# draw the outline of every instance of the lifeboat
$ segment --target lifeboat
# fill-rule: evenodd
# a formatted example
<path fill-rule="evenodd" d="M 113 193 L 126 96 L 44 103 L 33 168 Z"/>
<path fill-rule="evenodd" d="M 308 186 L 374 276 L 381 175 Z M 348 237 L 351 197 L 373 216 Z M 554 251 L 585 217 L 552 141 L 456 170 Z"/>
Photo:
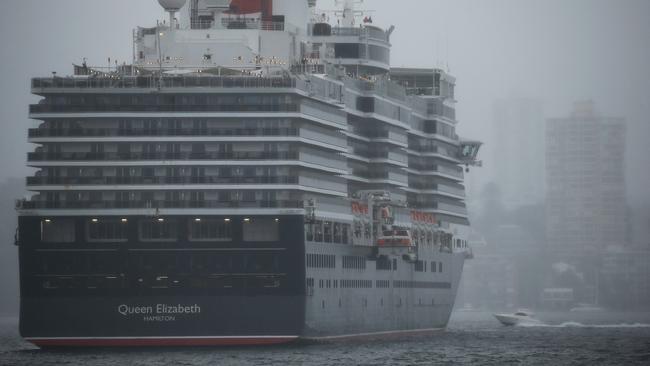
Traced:
<path fill-rule="evenodd" d="M 411 247 L 413 244 L 410 232 L 409 230 L 401 229 L 397 229 L 395 230 L 387 230 L 383 231 L 381 236 L 378 237 L 377 242 L 378 247 Z"/>

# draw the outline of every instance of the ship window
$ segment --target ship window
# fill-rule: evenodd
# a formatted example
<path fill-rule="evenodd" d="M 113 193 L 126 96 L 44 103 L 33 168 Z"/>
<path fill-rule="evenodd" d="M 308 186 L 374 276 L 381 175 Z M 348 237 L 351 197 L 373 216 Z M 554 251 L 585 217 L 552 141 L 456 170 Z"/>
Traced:
<path fill-rule="evenodd" d="M 196 218 L 190 220 L 189 227 L 189 240 L 194 241 L 228 241 L 232 240 L 232 233 L 231 222 L 220 219 L 212 218 L 213 219 L 200 218 Z"/>
<path fill-rule="evenodd" d="M 325 223 L 324 221 L 324 226 L 323 230 L 324 234 L 324 242 L 329 243 L 333 242 L 332 241 L 332 223 L 327 221 Z"/>
<path fill-rule="evenodd" d="M 102 218 L 100 219 L 92 219 L 86 222 L 86 226 L 87 240 L 90 241 L 100 242 L 121 241 L 126 241 L 128 238 L 128 221 L 123 221 L 117 218 Z"/>
<path fill-rule="evenodd" d="M 421 272 L 425 271 L 425 266 L 423 261 L 419 260 L 415 262 L 415 271 L 417 272 Z"/>
<path fill-rule="evenodd" d="M 362 112 L 369 113 L 371 113 L 375 111 L 375 99 L 372 97 L 358 97 L 357 100 L 357 109 Z"/>
<path fill-rule="evenodd" d="M 243 240 L 246 242 L 270 242 L 279 240 L 279 222 L 272 218 L 256 218 L 243 222 Z"/>
<path fill-rule="evenodd" d="M 343 268 L 356 269 L 365 269 L 366 267 L 366 262 L 365 257 L 359 256 L 343 256 L 342 259 L 342 264 Z"/>
<path fill-rule="evenodd" d="M 436 263 L 437 262 L 433 261 L 431 263 L 431 272 L 435 273 L 436 271 Z"/>
<path fill-rule="evenodd" d="M 376 261 L 376 269 L 379 270 L 391 270 L 391 261 L 385 256 L 380 256 Z"/>
<path fill-rule="evenodd" d="M 394 271 L 398 270 L 397 269 L 397 261 L 398 260 L 394 259 L 391 261 L 393 262 L 392 265 Z"/>
<path fill-rule="evenodd" d="M 360 45 L 353 43 L 339 43 L 335 45 L 335 58 L 357 59 L 360 58 Z"/>
<path fill-rule="evenodd" d="M 386 64 L 390 63 L 390 52 L 387 48 L 379 46 L 370 45 L 369 48 L 369 59 L 381 62 Z"/>
<path fill-rule="evenodd" d="M 311 224 L 307 224 L 306 227 L 306 240 L 309 241 L 313 241 L 314 239 L 313 225 Z"/>
<path fill-rule="evenodd" d="M 306 263 L 307 267 L 316 268 L 335 268 L 336 262 L 335 255 L 313 254 L 306 254 Z"/>
<path fill-rule="evenodd" d="M 443 269 L 443 264 L 444 263 L 440 262 L 438 264 L 438 272 L 442 273 Z"/>
<path fill-rule="evenodd" d="M 349 244 L 348 235 L 348 234 L 350 230 L 350 224 L 342 224 L 342 237 L 341 237 L 343 245 L 344 244 Z"/>
<path fill-rule="evenodd" d="M 171 219 L 156 218 L 158 219 L 145 219 L 140 221 L 139 230 L 139 236 L 142 241 L 154 241 L 158 240 L 167 241 L 174 241 L 177 237 L 177 229 L 176 220 Z"/>
<path fill-rule="evenodd" d="M 333 240 L 335 243 L 340 243 L 342 242 L 342 238 L 341 225 L 343 224 L 338 223 L 334 223 L 333 229 L 334 233 Z"/>
<path fill-rule="evenodd" d="M 317 242 L 322 242 L 323 238 L 322 223 L 322 221 L 316 221 L 314 225 L 315 234 L 314 241 Z"/>
<path fill-rule="evenodd" d="M 54 219 L 45 219 L 41 221 L 41 239 L 43 242 L 54 243 L 70 243 L 75 241 L 75 223 L 74 219 L 68 218 L 56 218 Z"/>

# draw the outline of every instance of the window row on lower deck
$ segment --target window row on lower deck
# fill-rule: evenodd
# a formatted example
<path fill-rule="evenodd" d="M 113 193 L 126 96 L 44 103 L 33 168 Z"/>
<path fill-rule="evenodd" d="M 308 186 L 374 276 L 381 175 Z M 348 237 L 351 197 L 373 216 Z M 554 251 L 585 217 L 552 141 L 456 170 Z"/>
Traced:
<path fill-rule="evenodd" d="M 172 217 L 159 216 L 155 217 L 97 217 L 75 218 L 60 217 L 42 218 L 39 223 L 40 243 L 112 243 L 135 242 L 175 242 L 179 240 L 186 240 L 192 242 L 230 242 L 240 237 L 243 242 L 274 242 L 279 240 L 281 219 L 277 217 L 204 217 L 200 216 L 188 217 Z M 234 238 L 237 232 L 239 237 Z"/>
<path fill-rule="evenodd" d="M 174 294 L 201 295 L 212 295 L 216 293 L 239 294 L 259 294 L 283 292 L 292 287 L 291 282 L 286 275 L 264 274 L 263 275 L 235 276 L 166 276 L 127 278 L 116 276 L 37 276 L 24 278 L 21 292 L 24 297 L 37 296 L 49 297 L 64 296 L 103 296 L 132 294 L 140 296 L 145 295 L 157 296 Z"/>
<path fill-rule="evenodd" d="M 451 288 L 451 283 L 447 282 L 420 281 L 400 280 L 375 280 L 373 285 L 373 280 L 351 279 L 321 279 L 307 278 L 306 283 L 307 288 L 319 288 L 323 289 L 338 288 L 364 288 L 368 289 L 375 288 L 391 288 L 391 281 L 392 283 L 392 288 L 437 289 L 446 289 Z"/>
<path fill-rule="evenodd" d="M 119 277 L 128 274 L 135 276 L 152 276 L 157 277 L 203 275 L 232 274 L 285 273 L 291 264 L 286 257 L 286 251 L 281 249 L 276 250 L 266 249 L 258 249 L 252 253 L 231 250 L 218 252 L 206 250 L 178 251 L 158 251 L 130 250 L 126 253 L 117 251 L 59 251 L 37 250 L 27 253 L 23 258 L 22 265 L 23 273 L 36 276 L 92 276 Z"/>
<path fill-rule="evenodd" d="M 22 289 L 25 295 L 97 294 L 120 292 L 156 293 L 163 291 L 199 291 L 203 289 L 227 289 L 284 288 L 296 280 L 288 278 L 297 268 L 286 251 L 228 252 L 195 251 L 172 252 L 108 251 L 63 252 L 39 250 L 21 254 Z"/>
<path fill-rule="evenodd" d="M 350 240 L 351 240 L 352 229 L 350 223 L 345 223 L 317 220 L 305 226 L 305 235 L 306 241 L 311 242 L 333 243 L 340 244 L 351 244 Z"/>
<path fill-rule="evenodd" d="M 337 268 L 338 259 L 336 255 L 318 254 L 306 254 L 306 264 L 307 268 Z M 340 262 L 343 269 L 350 269 L 365 270 L 368 259 L 362 256 L 341 256 Z M 415 272 L 420 272 L 443 273 L 443 262 L 417 260 L 413 263 Z M 374 260 L 376 270 L 394 271 L 397 270 L 398 262 L 397 258 L 389 258 L 385 256 L 380 256 Z"/>

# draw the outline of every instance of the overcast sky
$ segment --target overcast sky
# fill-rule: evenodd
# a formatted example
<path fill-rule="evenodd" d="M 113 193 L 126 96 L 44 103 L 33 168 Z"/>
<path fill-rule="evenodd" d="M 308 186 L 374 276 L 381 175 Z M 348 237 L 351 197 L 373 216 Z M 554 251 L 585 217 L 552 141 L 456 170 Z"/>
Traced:
<path fill-rule="evenodd" d="M 650 201 L 650 103 L 650 0 L 366 0 L 364 8 L 376 10 L 372 15 L 376 24 L 387 27 L 394 24 L 392 66 L 448 67 L 457 78 L 459 130 L 463 136 L 483 140 L 490 145 L 492 104 L 496 99 L 508 97 L 538 98 L 544 102 L 546 117 L 565 116 L 574 100 L 593 99 L 603 114 L 624 117 L 628 120 L 627 178 L 628 194 L 632 200 Z M 71 64 L 87 57 L 90 64 L 105 65 L 107 57 L 129 62 L 132 56 L 131 30 L 138 25 L 155 25 L 156 19 L 164 19 L 164 14 L 155 0 L 6 0 L 1 14 L 0 33 L 3 49 L 2 58 L 0 111 L 4 127 L 0 139 L 0 179 L 24 176 L 30 171 L 24 167 L 27 151 L 31 148 L 26 142 L 28 104 L 39 99 L 29 95 L 29 77 L 46 76 L 54 71 L 61 75 L 71 73 Z M 471 174 L 473 179 L 488 175 L 488 166 Z M 333 0 L 320 0 L 319 7 L 333 9 Z"/>

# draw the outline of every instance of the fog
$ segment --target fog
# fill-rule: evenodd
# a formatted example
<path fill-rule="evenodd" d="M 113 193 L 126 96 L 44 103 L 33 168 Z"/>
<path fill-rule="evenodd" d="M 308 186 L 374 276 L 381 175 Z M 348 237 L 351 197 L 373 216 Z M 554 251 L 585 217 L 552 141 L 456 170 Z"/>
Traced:
<path fill-rule="evenodd" d="M 480 155 L 484 167 L 472 168 L 466 179 L 471 220 L 477 230 L 476 243 L 483 243 L 484 251 L 507 262 L 514 252 L 524 259 L 512 259 L 523 269 L 517 279 L 526 287 L 569 286 L 570 280 L 559 281 L 565 284 L 541 284 L 552 277 L 552 268 L 526 264 L 532 253 L 546 247 L 544 220 L 545 198 L 543 137 L 546 119 L 569 117 L 575 101 L 592 100 L 599 115 L 624 118 L 626 124 L 624 170 L 627 236 L 623 244 L 645 251 L 650 250 L 648 231 L 650 224 L 650 146 L 647 142 L 650 137 L 650 4 L 647 0 L 480 0 L 407 0 L 398 2 L 385 0 L 366 0 L 363 8 L 375 10 L 372 16 L 375 24 L 386 28 L 395 24 L 391 62 L 393 66 L 438 67 L 449 70 L 457 79 L 457 100 L 458 132 L 462 137 L 480 140 L 486 143 Z M 105 65 L 108 59 L 130 62 L 132 29 L 139 25 L 155 25 L 156 19 L 164 19 L 165 15 L 155 0 L 56 0 L 14 0 L 5 2 L 0 21 L 2 54 L 0 111 L 4 128 L 0 138 L 2 244 L 0 250 L 0 313 L 16 310 L 17 257 L 13 241 L 15 218 L 12 200 L 21 196 L 24 177 L 32 172 L 25 164 L 27 152 L 34 148 L 27 143 L 27 128 L 35 124 L 27 118 L 28 105 L 39 99 L 29 94 L 30 77 L 70 74 L 73 62 L 79 64 L 84 56 L 91 65 Z M 539 185 L 526 188 L 505 183 L 498 164 L 520 164 L 521 168 L 539 171 Z M 540 107 L 521 112 L 519 117 L 528 128 L 499 130 L 498 105 L 518 106 L 524 99 Z M 542 150 L 530 152 L 499 150 L 507 139 L 531 139 L 540 141 Z M 477 250 L 475 263 L 468 263 L 469 275 L 480 273 L 481 250 Z M 466 287 L 459 301 L 471 303 L 472 290 Z M 502 304 L 493 306 L 536 305 L 534 300 Z M 319 0 L 319 8 L 334 9 L 334 1 Z M 532 191 L 539 192 L 538 198 L 529 199 Z M 521 298 L 537 299 L 536 293 Z"/>

